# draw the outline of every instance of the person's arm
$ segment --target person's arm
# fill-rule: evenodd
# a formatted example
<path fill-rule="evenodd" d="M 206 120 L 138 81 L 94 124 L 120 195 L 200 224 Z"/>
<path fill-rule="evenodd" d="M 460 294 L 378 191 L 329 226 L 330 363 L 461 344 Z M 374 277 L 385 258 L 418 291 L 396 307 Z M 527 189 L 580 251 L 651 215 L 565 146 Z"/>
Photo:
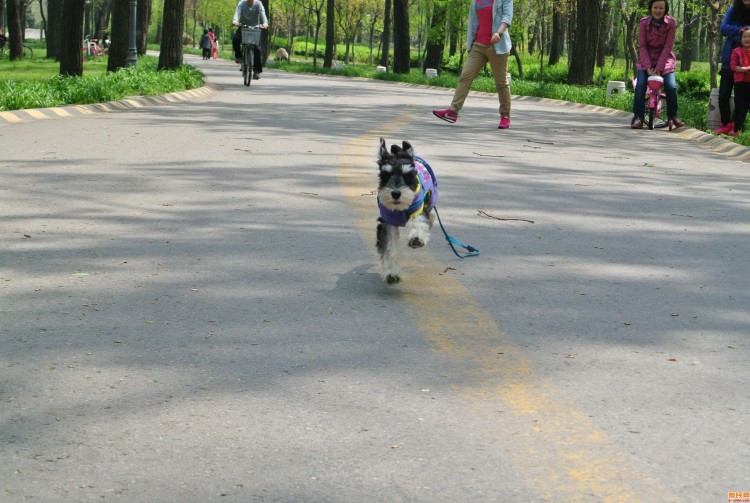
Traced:
<path fill-rule="evenodd" d="M 742 73 L 747 71 L 746 67 L 741 66 L 742 59 L 741 56 L 741 49 L 738 48 L 732 51 L 730 61 L 730 69 L 734 72 Z"/>
<path fill-rule="evenodd" d="M 648 51 L 647 44 L 647 35 L 648 23 L 650 18 L 646 17 L 641 20 L 639 24 L 638 37 L 638 63 L 640 67 L 646 70 L 653 68 Z"/>
<path fill-rule="evenodd" d="M 676 21 L 670 17 L 667 19 L 665 18 L 667 29 L 667 35 L 665 41 L 655 68 L 658 75 L 662 75 L 665 69 L 666 63 L 673 53 L 673 49 L 676 30 Z"/>
<path fill-rule="evenodd" d="M 260 24 L 261 28 L 267 28 L 268 26 L 268 20 L 266 14 L 265 9 L 262 3 L 258 2 L 259 8 L 259 16 Z"/>
<path fill-rule="evenodd" d="M 739 37 L 741 28 L 745 25 L 739 24 L 733 19 L 733 7 L 730 7 L 724 17 L 720 26 L 720 34 L 725 37 L 731 38 L 735 43 L 735 44 L 739 42 Z"/>
<path fill-rule="evenodd" d="M 233 25 L 238 26 L 242 8 L 242 3 L 246 0 L 240 0 L 235 10 L 235 11 L 232 22 Z"/>

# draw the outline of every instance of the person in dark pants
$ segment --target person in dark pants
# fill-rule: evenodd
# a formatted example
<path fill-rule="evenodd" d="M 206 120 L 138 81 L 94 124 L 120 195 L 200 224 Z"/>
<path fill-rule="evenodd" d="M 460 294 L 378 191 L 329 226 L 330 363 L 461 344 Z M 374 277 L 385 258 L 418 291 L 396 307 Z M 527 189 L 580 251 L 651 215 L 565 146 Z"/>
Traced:
<path fill-rule="evenodd" d="M 750 25 L 750 0 L 734 0 L 733 4 L 727 11 L 720 27 L 720 32 L 722 36 L 726 37 L 721 56 L 720 82 L 718 92 L 718 103 L 721 120 L 721 126 L 713 131 L 718 134 L 731 134 L 735 128 L 732 120 L 731 105 L 731 96 L 734 84 L 734 73 L 730 67 L 731 52 L 739 45 L 740 30 L 745 26 Z"/>
<path fill-rule="evenodd" d="M 235 55 L 235 61 L 239 63 L 242 57 L 242 49 L 241 44 L 242 38 L 240 25 L 253 26 L 258 26 L 263 29 L 267 28 L 268 22 L 264 7 L 260 0 L 240 0 L 235 11 L 232 24 L 238 27 L 232 38 L 232 42 Z M 259 46 L 254 46 L 254 59 L 253 78 L 257 80 L 262 72 L 262 56 Z"/>
<path fill-rule="evenodd" d="M 212 46 L 210 37 L 207 29 L 203 29 L 203 34 L 200 40 L 199 44 L 202 50 L 203 61 L 210 59 L 211 50 L 211 46 Z"/>

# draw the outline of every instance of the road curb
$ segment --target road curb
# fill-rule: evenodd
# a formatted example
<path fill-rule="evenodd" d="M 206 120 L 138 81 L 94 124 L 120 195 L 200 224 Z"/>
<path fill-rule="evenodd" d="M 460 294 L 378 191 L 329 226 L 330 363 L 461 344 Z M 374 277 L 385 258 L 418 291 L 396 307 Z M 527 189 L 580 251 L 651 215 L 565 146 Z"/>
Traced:
<path fill-rule="evenodd" d="M 72 117 L 139 109 L 149 106 L 172 104 L 208 96 L 217 92 L 218 88 L 210 83 L 206 83 L 200 88 L 182 91 L 156 96 L 140 96 L 127 98 L 120 100 L 100 103 L 43 108 L 6 111 L 0 112 L 0 123 L 12 124 L 29 122 L 37 120 L 53 119 L 65 117 Z"/>
<path fill-rule="evenodd" d="M 746 162 L 750 162 L 750 148 L 744 146 L 733 142 L 727 138 L 689 127 L 685 127 L 673 132 L 678 136 L 700 146 L 702 148 L 728 157 L 732 157 L 739 161 Z M 529 96 L 518 96 L 514 95 L 512 99 L 522 101 L 534 101 L 571 108 L 597 112 L 612 116 L 622 117 L 629 120 L 632 116 L 632 112 L 628 112 L 594 105 L 582 104 L 560 100 Z M 626 123 L 622 129 L 629 129 Z"/>

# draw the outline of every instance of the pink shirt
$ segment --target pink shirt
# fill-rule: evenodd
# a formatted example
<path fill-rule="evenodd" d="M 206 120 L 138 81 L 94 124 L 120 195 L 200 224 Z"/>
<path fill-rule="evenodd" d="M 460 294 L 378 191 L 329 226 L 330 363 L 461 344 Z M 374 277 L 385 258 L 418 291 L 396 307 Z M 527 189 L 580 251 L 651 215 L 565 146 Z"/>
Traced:
<path fill-rule="evenodd" d="M 494 0 L 477 0 L 476 7 L 479 19 L 479 25 L 475 40 L 475 42 L 482 44 L 489 45 L 493 34 L 492 29 L 492 9 Z"/>

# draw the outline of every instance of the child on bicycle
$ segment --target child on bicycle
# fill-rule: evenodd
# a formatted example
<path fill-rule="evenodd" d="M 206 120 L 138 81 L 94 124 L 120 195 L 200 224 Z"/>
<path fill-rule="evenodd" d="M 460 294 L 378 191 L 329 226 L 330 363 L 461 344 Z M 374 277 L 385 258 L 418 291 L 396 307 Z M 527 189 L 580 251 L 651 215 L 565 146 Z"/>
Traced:
<path fill-rule="evenodd" d="M 734 129 L 730 134 L 732 136 L 737 136 L 742 132 L 747 114 L 750 107 L 750 26 L 742 27 L 740 34 L 740 46 L 734 49 L 731 54 L 730 63 L 730 67 L 734 74 L 734 102 L 735 106 L 733 119 Z"/>
<path fill-rule="evenodd" d="M 677 24 L 675 19 L 668 15 L 668 0 L 649 0 L 649 9 L 650 15 L 642 18 L 639 24 L 638 40 L 639 56 L 637 61 L 636 86 L 634 93 L 633 110 L 634 115 L 631 121 L 631 129 L 642 129 L 645 109 L 645 93 L 648 77 L 654 75 L 663 77 L 667 106 L 668 119 L 672 126 L 677 127 L 684 126 L 685 122 L 678 118 L 677 86 L 675 74 L 676 58 L 673 48 Z"/>

